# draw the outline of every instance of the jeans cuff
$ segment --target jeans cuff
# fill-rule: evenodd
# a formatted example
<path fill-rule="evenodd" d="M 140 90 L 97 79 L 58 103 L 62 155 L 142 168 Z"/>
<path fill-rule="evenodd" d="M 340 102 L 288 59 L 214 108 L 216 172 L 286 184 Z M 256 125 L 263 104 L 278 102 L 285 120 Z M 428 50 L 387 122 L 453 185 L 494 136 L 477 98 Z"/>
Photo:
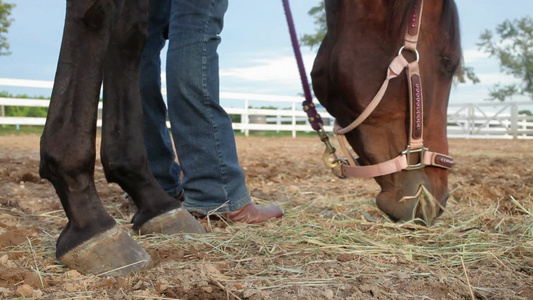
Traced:
<path fill-rule="evenodd" d="M 185 200 L 183 203 L 184 208 L 191 213 L 196 213 L 200 214 L 205 215 L 216 213 L 223 213 L 235 211 L 241 208 L 250 203 L 252 203 L 252 199 L 249 194 L 236 201 L 230 202 L 229 200 L 224 203 L 216 204 L 212 204 L 208 206 L 200 206 L 193 204 L 192 206 L 190 203 L 191 201 L 188 202 L 187 198 L 185 196 Z"/>

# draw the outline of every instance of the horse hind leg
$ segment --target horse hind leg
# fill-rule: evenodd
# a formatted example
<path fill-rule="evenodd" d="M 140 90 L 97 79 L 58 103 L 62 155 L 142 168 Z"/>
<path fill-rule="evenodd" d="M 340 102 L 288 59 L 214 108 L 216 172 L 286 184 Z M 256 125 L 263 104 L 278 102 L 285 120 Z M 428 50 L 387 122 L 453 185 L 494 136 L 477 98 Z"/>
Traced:
<path fill-rule="evenodd" d="M 150 256 L 125 232 L 117 226 L 115 221 L 105 210 L 98 196 L 94 183 L 95 144 L 97 108 L 102 77 L 102 59 L 105 55 L 116 2 L 111 0 L 91 1 L 68 1 L 62 45 L 46 123 L 41 140 L 40 176 L 52 182 L 69 221 L 58 238 L 56 252 L 57 258 L 69 267 L 84 273 L 115 275 L 124 275 L 134 270 L 139 270 L 151 265 Z"/>
<path fill-rule="evenodd" d="M 116 182 L 126 191 L 139 209 L 132 221 L 134 230 L 144 233 L 162 232 L 167 234 L 184 232 L 191 233 L 202 233 L 206 230 L 182 207 L 180 201 L 171 197 L 162 189 L 149 169 L 143 137 L 142 107 L 140 96 L 140 84 L 139 80 L 140 62 L 147 34 L 147 24 L 148 0 L 137 0 L 136 5 L 132 5 L 122 11 L 122 15 L 112 31 L 111 39 L 105 61 L 104 82 L 104 100 L 101 157 L 106 177 L 109 182 Z"/>

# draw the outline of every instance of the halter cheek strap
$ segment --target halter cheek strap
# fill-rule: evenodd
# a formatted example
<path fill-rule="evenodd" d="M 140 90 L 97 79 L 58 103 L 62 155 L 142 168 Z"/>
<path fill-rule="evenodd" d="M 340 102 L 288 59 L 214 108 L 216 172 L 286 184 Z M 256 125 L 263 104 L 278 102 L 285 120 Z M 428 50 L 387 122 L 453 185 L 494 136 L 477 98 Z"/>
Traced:
<path fill-rule="evenodd" d="M 347 156 L 347 162 L 337 159 L 337 163 L 341 168 L 341 177 L 376 177 L 406 170 L 413 170 L 420 169 L 426 166 L 433 166 L 448 169 L 452 167 L 454 162 L 450 156 L 430 151 L 424 147 L 423 138 L 423 93 L 419 65 L 419 56 L 417 48 L 423 9 L 423 0 L 418 0 L 413 10 L 411 22 L 405 35 L 404 44 L 400 50 L 398 56 L 394 58 L 387 70 L 386 78 L 381 87 L 370 103 L 352 123 L 342 129 L 335 120 L 334 131 L 338 138 L 342 150 Z M 345 134 L 351 131 L 365 121 L 382 100 L 391 79 L 398 77 L 405 68 L 408 81 L 410 113 L 409 139 L 406 149 L 398 156 L 392 159 L 378 164 L 366 166 L 359 166 L 348 150 Z M 416 60 L 410 63 L 403 56 L 403 51 L 413 51 L 416 55 Z M 416 155 L 415 162 L 411 162 Z"/>

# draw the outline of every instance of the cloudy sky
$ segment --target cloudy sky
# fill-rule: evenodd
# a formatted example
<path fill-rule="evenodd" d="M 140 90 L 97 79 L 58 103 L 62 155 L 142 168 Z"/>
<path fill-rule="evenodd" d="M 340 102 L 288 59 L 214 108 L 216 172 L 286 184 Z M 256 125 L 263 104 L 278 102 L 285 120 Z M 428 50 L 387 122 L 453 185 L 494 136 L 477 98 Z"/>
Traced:
<path fill-rule="evenodd" d="M 230 0 L 230 6 L 226 16 L 219 53 L 221 58 L 221 91 L 228 92 L 256 93 L 292 96 L 301 94 L 301 87 L 284 16 L 281 0 Z M 8 56 L 0 56 L 0 84 L 3 78 L 9 78 L 42 81 L 44 87 L 50 86 L 54 77 L 63 27 L 66 0 L 4 0 L 4 2 L 13 2 L 17 4 L 12 13 L 13 22 L 8 37 L 12 54 Z M 465 61 L 468 66 L 472 66 L 482 82 L 478 85 L 462 84 L 453 88 L 451 103 L 478 102 L 487 98 L 487 90 L 496 83 L 508 83 L 516 79 L 500 74 L 499 63 L 478 50 L 477 44 L 481 32 L 486 29 L 492 29 L 507 19 L 521 18 L 533 12 L 533 0 L 456 0 L 461 18 L 462 41 Z M 316 30 L 313 20 L 306 12 L 321 0 L 290 0 L 298 34 L 312 33 Z M 49 96 L 50 88 L 29 88 L 0 85 L 0 90 L 16 94 L 25 93 L 31 96 L 38 95 Z M 302 49 L 308 74 L 311 68 L 315 52 L 309 49 Z"/>

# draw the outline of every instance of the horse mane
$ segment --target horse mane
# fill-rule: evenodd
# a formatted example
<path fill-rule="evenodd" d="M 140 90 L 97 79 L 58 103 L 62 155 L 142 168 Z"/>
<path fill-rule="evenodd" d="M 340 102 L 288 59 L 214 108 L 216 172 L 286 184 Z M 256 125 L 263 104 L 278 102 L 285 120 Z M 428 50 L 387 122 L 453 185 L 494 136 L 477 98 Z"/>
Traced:
<path fill-rule="evenodd" d="M 410 15 L 410 11 L 415 4 L 417 0 L 403 0 L 405 1 L 388 0 L 389 4 L 388 5 L 389 12 L 388 13 L 389 16 L 388 31 L 391 35 L 391 37 L 395 37 L 399 40 L 403 40 L 407 27 L 409 23 Z"/>
<path fill-rule="evenodd" d="M 458 12 L 455 1 L 451 0 L 447 0 L 443 2 L 442 15 L 440 22 L 441 34 L 442 36 L 447 37 L 450 42 L 445 49 L 446 53 L 452 53 L 454 49 L 460 47 L 460 28 Z"/>
<path fill-rule="evenodd" d="M 387 0 L 389 3 L 388 8 L 389 10 L 388 15 L 392 17 L 389 18 L 388 31 L 393 39 L 397 39 L 399 44 L 401 44 L 408 25 L 410 24 L 409 19 L 411 18 L 410 11 L 415 4 L 417 0 L 405 0 L 401 1 L 393 0 Z M 451 53 L 453 49 L 460 45 L 460 36 L 458 12 L 454 0 L 444 0 L 442 3 L 442 15 L 439 23 L 442 35 L 452 42 L 447 45 L 446 53 Z M 424 26 L 422 22 L 422 31 Z"/>

